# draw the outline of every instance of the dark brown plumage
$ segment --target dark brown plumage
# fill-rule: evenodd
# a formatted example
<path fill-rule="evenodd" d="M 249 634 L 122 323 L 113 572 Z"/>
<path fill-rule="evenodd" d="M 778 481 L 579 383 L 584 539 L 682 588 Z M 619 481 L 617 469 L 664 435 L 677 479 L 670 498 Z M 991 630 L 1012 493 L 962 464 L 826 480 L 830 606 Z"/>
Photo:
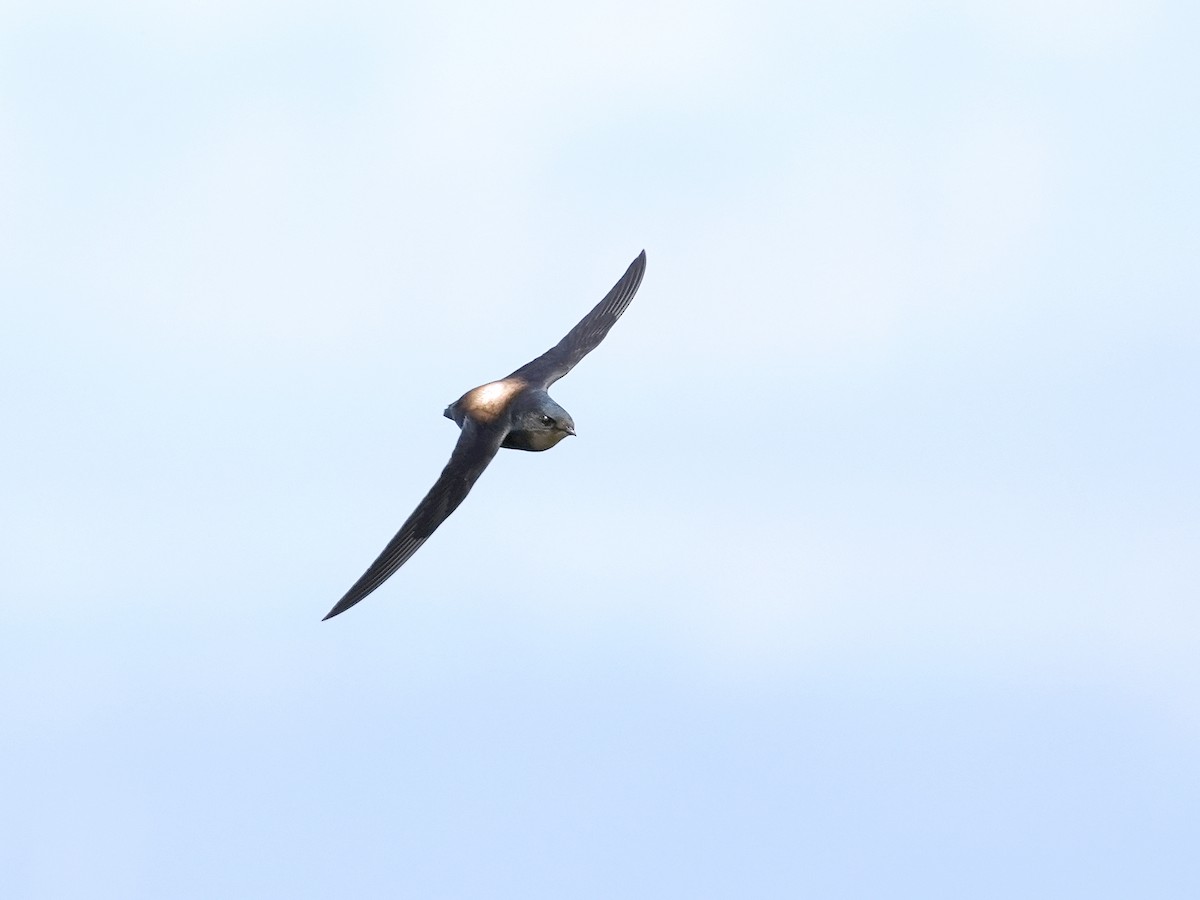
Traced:
<path fill-rule="evenodd" d="M 608 294 L 554 347 L 505 378 L 470 390 L 447 408 L 444 414 L 462 428 L 451 458 L 434 485 L 372 565 L 323 618 L 328 619 L 340 614 L 373 592 L 421 547 L 439 525 L 458 507 L 501 447 L 534 451 L 547 450 L 575 432 L 572 417 L 548 396 L 546 389 L 569 372 L 587 353 L 596 348 L 632 301 L 644 274 L 646 258 L 643 250 Z"/>

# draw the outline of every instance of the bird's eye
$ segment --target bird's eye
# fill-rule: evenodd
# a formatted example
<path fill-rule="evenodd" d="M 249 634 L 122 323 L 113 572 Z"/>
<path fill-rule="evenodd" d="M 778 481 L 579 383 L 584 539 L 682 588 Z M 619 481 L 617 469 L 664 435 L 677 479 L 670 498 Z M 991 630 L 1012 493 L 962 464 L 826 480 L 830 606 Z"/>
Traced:
<path fill-rule="evenodd" d="M 551 426 L 554 424 L 554 420 L 551 416 L 543 414 L 541 417 L 541 421 L 543 425 Z"/>

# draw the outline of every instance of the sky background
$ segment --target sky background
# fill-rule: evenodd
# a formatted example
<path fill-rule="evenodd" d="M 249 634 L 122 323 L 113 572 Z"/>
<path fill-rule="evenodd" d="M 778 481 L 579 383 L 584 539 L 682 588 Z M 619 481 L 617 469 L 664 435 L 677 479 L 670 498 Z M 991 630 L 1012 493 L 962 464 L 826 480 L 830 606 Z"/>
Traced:
<path fill-rule="evenodd" d="M 37 2 L 0 5 L 0 569 L 0 876 L 11 898 L 1196 898 L 1200 887 L 1200 20 L 1194 4 L 1137 0 L 977 2 L 310 2 Z M 553 390 L 581 435 L 547 454 L 501 452 L 464 505 L 396 576 L 350 614 L 320 622 L 434 481 L 458 434 L 440 411 L 469 387 L 504 375 L 555 343 L 646 248 L 649 269 L 636 300 L 603 345 Z"/>

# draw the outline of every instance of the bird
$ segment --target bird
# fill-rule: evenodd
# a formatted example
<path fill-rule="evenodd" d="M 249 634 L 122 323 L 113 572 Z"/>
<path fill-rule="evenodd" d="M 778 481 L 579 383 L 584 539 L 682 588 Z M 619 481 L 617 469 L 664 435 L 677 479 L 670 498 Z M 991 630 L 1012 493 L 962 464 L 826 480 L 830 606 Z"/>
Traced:
<path fill-rule="evenodd" d="M 435 483 L 374 562 L 322 619 L 327 620 L 348 610 L 376 590 L 419 549 L 461 503 L 501 448 L 538 452 L 548 450 L 576 432 L 572 416 L 549 396 L 547 389 L 573 369 L 590 352 L 598 346 L 630 304 L 641 283 L 645 271 L 646 257 L 644 249 L 603 299 L 552 348 L 504 378 L 473 388 L 445 408 L 444 414 L 462 430 L 449 460 Z"/>

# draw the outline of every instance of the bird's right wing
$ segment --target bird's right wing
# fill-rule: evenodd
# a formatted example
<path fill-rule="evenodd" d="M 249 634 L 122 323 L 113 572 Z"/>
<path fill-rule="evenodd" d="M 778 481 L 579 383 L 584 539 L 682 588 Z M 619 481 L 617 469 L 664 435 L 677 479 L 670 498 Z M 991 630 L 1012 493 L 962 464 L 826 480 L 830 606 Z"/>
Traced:
<path fill-rule="evenodd" d="M 506 429 L 481 426 L 467 418 L 451 457 L 435 484 L 375 561 L 323 619 L 329 619 L 345 611 L 363 599 L 376 589 L 415 553 L 445 519 L 458 507 L 497 452 L 506 434 Z"/>
<path fill-rule="evenodd" d="M 544 389 L 568 373 L 583 357 L 597 346 L 630 304 L 641 282 L 645 270 L 646 258 L 644 249 L 612 289 L 555 347 L 518 369 L 509 376 L 519 378 Z"/>

